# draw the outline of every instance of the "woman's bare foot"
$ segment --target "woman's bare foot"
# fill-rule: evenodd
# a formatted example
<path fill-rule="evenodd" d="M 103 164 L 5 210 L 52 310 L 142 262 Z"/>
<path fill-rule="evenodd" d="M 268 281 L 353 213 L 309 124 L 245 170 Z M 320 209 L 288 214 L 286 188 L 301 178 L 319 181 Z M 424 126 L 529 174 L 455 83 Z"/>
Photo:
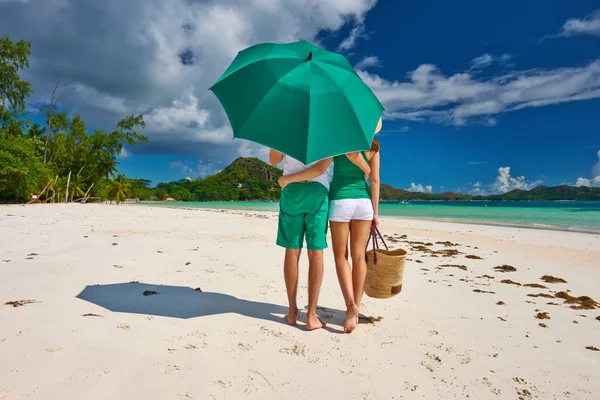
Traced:
<path fill-rule="evenodd" d="M 358 322 L 359 308 L 355 305 L 347 309 L 346 316 L 346 318 L 344 324 L 344 332 L 346 333 L 350 333 L 354 331 L 356 329 Z"/>
<path fill-rule="evenodd" d="M 306 327 L 309 331 L 318 329 L 322 328 L 326 326 L 326 323 L 318 318 L 316 315 L 313 315 L 307 314 L 307 318 Z"/>
<path fill-rule="evenodd" d="M 288 313 L 285 317 L 285 319 L 288 323 L 290 325 L 296 325 L 298 318 L 298 311 L 297 307 L 290 307 Z"/>

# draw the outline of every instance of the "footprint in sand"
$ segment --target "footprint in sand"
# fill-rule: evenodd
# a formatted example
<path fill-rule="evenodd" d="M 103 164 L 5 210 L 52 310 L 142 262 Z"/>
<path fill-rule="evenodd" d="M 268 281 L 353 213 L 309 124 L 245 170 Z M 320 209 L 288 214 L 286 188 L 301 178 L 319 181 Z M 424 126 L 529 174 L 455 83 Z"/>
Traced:
<path fill-rule="evenodd" d="M 56 347 L 54 348 L 49 348 L 45 349 L 47 352 L 52 353 L 56 353 L 61 351 L 62 349 L 62 347 Z"/>
<path fill-rule="evenodd" d="M 440 365 L 441 365 L 442 361 L 438 356 L 434 354 L 426 353 L 426 358 L 425 360 L 421 362 L 421 365 L 431 372 L 435 372 Z"/>
<path fill-rule="evenodd" d="M 239 343 L 237 347 L 238 347 L 238 349 L 245 351 L 249 351 L 253 350 L 253 347 L 251 345 L 247 344 Z"/>
<path fill-rule="evenodd" d="M 306 357 L 306 347 L 303 343 L 295 342 L 291 348 L 284 348 L 280 349 L 280 352 L 286 354 L 295 355 L 299 357 Z"/>
<path fill-rule="evenodd" d="M 121 324 L 116 327 L 123 330 L 128 330 L 132 327 L 130 325 L 126 324 Z"/>

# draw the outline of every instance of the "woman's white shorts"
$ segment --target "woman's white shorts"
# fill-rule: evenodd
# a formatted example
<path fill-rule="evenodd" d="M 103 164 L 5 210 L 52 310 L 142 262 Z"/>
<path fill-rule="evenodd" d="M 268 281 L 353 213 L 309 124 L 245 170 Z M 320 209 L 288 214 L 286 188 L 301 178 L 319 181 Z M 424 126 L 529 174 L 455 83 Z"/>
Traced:
<path fill-rule="evenodd" d="M 360 220 L 369 221 L 373 220 L 373 209 L 371 199 L 345 199 L 343 200 L 331 200 L 329 208 L 329 221 L 338 222 L 349 222 L 353 220 Z"/>

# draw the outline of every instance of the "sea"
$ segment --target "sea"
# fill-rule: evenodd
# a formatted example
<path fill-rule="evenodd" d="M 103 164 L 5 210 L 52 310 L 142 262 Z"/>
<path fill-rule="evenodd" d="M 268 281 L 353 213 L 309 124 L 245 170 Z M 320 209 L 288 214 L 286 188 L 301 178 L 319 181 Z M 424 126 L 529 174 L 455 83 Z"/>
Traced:
<path fill-rule="evenodd" d="M 380 203 L 380 217 L 395 217 L 452 222 L 524 227 L 573 231 L 593 233 L 600 233 L 600 201 L 438 201 L 410 201 L 395 203 Z M 143 202 L 142 204 L 182 208 L 224 209 L 256 211 L 278 211 L 278 202 L 181 202 L 171 203 Z"/>

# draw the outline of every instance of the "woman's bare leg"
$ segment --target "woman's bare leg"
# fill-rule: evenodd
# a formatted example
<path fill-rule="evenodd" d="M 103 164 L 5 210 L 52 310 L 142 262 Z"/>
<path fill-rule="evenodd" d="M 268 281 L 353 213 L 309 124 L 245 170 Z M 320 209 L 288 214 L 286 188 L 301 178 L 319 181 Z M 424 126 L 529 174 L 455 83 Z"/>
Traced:
<path fill-rule="evenodd" d="M 373 221 L 363 221 L 355 220 L 350 223 L 350 250 L 352 261 L 352 271 L 353 293 L 355 304 L 360 308 L 362 298 L 364 291 L 364 286 L 367 272 L 366 257 L 366 248 L 372 222 Z"/>
<path fill-rule="evenodd" d="M 344 326 L 344 331 L 348 333 L 352 332 L 356 327 L 356 317 L 358 314 L 358 308 L 355 302 L 353 285 L 352 280 L 352 272 L 347 257 L 347 251 L 350 223 L 330 222 L 333 249 L 336 267 L 336 271 L 344 299 L 347 311 Z"/>

